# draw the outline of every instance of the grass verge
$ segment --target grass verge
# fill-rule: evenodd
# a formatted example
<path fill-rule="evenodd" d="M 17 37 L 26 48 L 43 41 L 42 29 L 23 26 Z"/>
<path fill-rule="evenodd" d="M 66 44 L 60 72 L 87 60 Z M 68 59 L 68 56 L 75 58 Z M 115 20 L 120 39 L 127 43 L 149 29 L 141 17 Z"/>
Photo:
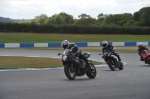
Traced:
<path fill-rule="evenodd" d="M 48 58 L 44 58 L 38 57 L 40 58 L 30 57 L 24 57 L 8 56 L 0 56 L 0 64 L 1 62 L 0 67 L 0 69 L 4 69 L 17 68 L 44 68 L 61 67 L 63 66 L 61 60 L 61 59 Z M 92 62 L 96 65 L 98 65 L 101 63 L 97 62 Z"/>
<path fill-rule="evenodd" d="M 137 51 L 138 47 L 115 47 L 116 52 L 130 53 L 137 53 Z M 81 47 L 82 50 L 85 51 L 83 50 L 88 51 L 101 52 L 102 52 L 102 47 Z M 148 46 L 148 48 L 149 48 L 149 47 Z"/>
<path fill-rule="evenodd" d="M 137 53 L 137 51 L 138 47 L 115 47 L 116 52 L 120 52 L 129 53 Z M 80 47 L 80 49 L 84 52 L 89 52 L 87 51 L 94 52 L 102 52 L 102 47 Z M 55 47 L 57 48 L 17 48 L 19 49 L 32 50 L 59 50 L 63 51 L 64 50 L 60 47 Z M 15 48 L 4 48 L 8 50 L 11 49 L 9 50 L 13 49 L 17 49 Z M 149 46 L 148 46 L 147 47 L 149 50 L 150 48 Z"/>
<path fill-rule="evenodd" d="M 112 42 L 124 42 L 133 41 L 146 42 L 150 39 L 150 35 L 118 35 L 120 34 L 116 35 L 114 35 L 108 34 L 110 35 L 104 34 L 65 34 L 49 33 L 6 33 L 0 32 L 0 42 L 9 43 L 22 43 L 20 42 L 24 43 L 28 42 L 33 43 L 40 43 L 57 42 L 61 42 L 65 39 L 69 40 L 71 42 L 100 42 L 104 40 L 106 40 Z"/>

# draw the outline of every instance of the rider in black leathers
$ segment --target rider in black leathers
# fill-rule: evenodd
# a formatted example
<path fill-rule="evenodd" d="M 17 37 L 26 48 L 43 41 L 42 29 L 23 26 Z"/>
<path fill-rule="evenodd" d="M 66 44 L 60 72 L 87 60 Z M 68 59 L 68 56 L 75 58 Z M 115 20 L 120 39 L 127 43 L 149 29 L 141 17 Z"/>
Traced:
<path fill-rule="evenodd" d="M 104 50 L 108 50 L 114 54 L 116 56 L 117 56 L 118 59 L 120 63 L 122 63 L 121 60 L 121 59 L 118 53 L 115 52 L 115 50 L 114 46 L 110 45 L 109 45 L 107 41 L 103 41 L 102 44 L 103 45 L 102 52 L 103 56 L 102 54 L 102 58 L 104 58 L 103 54 L 104 56 Z"/>
<path fill-rule="evenodd" d="M 143 61 L 143 59 L 141 55 L 141 53 L 144 49 L 145 50 L 149 51 L 148 48 L 147 48 L 141 43 L 139 43 L 138 48 L 138 53 L 140 57 L 140 60 Z"/>
<path fill-rule="evenodd" d="M 89 63 L 88 64 L 88 59 L 83 55 L 81 49 L 80 51 L 79 47 L 76 47 L 78 46 L 74 44 L 70 44 L 68 40 L 64 40 L 62 43 L 62 47 L 65 49 L 71 49 L 74 54 L 75 52 L 75 55 L 79 57 L 79 58 L 84 60 L 88 68 L 91 69 Z"/>

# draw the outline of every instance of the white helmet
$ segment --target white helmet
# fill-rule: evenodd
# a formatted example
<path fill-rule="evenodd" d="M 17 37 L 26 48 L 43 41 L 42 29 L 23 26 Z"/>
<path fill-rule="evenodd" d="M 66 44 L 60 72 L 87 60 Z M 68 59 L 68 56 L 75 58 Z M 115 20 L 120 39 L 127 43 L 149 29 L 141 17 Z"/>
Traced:
<path fill-rule="evenodd" d="M 138 45 L 139 48 L 142 48 L 143 46 L 142 42 L 141 44 L 140 42 Z"/>
<path fill-rule="evenodd" d="M 107 41 L 103 41 L 102 43 L 103 47 L 105 47 L 109 44 L 108 43 Z"/>
<path fill-rule="evenodd" d="M 69 42 L 68 40 L 64 40 L 61 44 L 61 45 L 64 49 L 68 48 L 70 43 Z"/>

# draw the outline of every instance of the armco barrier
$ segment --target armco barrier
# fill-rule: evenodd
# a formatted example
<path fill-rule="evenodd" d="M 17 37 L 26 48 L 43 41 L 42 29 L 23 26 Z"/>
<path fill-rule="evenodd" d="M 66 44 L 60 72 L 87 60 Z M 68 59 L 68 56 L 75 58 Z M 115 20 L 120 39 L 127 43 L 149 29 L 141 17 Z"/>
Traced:
<path fill-rule="evenodd" d="M 40 47 L 61 47 L 61 43 L 0 43 L 0 48 L 25 48 Z M 107 42 L 110 44 L 114 46 L 136 46 L 140 43 L 143 43 L 143 45 L 148 46 L 150 46 L 150 42 Z M 75 42 L 76 45 L 80 47 L 89 47 L 93 46 L 97 47 L 102 46 L 102 42 Z"/>

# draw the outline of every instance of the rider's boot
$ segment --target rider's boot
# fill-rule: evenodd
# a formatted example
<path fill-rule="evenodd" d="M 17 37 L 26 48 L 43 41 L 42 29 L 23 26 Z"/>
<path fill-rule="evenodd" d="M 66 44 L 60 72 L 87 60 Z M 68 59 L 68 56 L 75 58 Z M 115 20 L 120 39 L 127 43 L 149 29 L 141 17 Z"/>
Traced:
<path fill-rule="evenodd" d="M 144 61 L 141 55 L 140 57 L 140 61 Z"/>
<path fill-rule="evenodd" d="M 144 61 L 142 57 L 140 60 L 140 61 Z"/>

